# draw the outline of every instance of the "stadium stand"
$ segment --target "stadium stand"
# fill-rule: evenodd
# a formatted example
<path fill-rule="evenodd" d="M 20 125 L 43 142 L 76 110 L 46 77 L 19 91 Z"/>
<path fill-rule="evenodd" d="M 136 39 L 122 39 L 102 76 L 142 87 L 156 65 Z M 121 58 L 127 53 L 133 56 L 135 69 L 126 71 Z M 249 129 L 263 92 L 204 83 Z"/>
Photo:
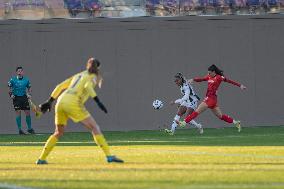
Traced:
<path fill-rule="evenodd" d="M 126 17 L 149 16 L 172 16 L 195 15 L 226 15 L 235 14 L 239 15 L 254 14 L 259 14 L 284 13 L 284 0 L 0 0 L 0 19 L 33 19 L 64 18 L 82 18 L 105 17 Z"/>
<path fill-rule="evenodd" d="M 46 16 L 46 18 L 70 18 L 70 16 L 68 10 L 66 8 L 63 0 L 47 0 L 45 1 L 47 8 L 48 12 Z"/>
<path fill-rule="evenodd" d="M 107 17 L 128 17 L 141 16 L 145 16 L 145 10 L 143 4 L 141 0 L 64 0 L 65 6 L 68 10 L 72 18 L 73 17 Z"/>
<path fill-rule="evenodd" d="M 5 18 L 10 19 L 31 19 L 43 19 L 44 17 L 44 10 L 46 7 L 44 0 L 11 0 L 5 3 Z"/>
<path fill-rule="evenodd" d="M 180 9 L 178 0 L 146 0 L 146 7 L 147 15 L 150 16 L 178 16 L 180 11 L 179 9 L 179 7 Z"/>

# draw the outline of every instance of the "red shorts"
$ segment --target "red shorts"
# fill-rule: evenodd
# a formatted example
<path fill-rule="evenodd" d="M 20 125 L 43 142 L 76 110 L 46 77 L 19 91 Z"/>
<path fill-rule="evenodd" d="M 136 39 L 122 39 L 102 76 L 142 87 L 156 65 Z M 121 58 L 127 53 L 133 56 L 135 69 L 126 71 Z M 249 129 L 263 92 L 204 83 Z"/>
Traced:
<path fill-rule="evenodd" d="M 208 108 L 213 109 L 217 107 L 218 107 L 217 101 L 217 97 L 204 97 L 206 98 L 202 101 L 205 102 L 207 104 Z"/>

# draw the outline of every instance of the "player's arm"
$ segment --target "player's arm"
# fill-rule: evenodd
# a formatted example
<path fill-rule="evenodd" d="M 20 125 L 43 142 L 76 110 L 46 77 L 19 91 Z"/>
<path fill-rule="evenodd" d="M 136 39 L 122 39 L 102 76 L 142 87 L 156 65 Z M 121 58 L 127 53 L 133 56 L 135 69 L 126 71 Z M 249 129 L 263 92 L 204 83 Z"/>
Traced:
<path fill-rule="evenodd" d="M 188 80 L 188 81 L 191 85 L 194 81 L 197 82 L 207 81 L 209 79 L 208 75 L 204 77 L 198 77 Z"/>
<path fill-rule="evenodd" d="M 182 99 L 178 99 L 174 101 L 171 101 L 171 104 L 180 104 L 182 101 Z"/>
<path fill-rule="evenodd" d="M 56 87 L 51 94 L 51 98 L 56 99 L 57 99 L 60 94 L 66 89 L 68 88 L 71 82 L 73 77 L 71 77 L 67 79 L 56 86 Z"/>
<path fill-rule="evenodd" d="M 30 81 L 28 81 L 26 88 L 27 86 L 27 97 L 30 98 L 31 98 L 31 95 L 32 93 Z"/>
<path fill-rule="evenodd" d="M 210 78 L 207 76 L 203 77 L 197 77 L 193 79 L 192 80 L 196 82 L 201 82 L 206 81 Z M 191 81 L 191 83 L 192 83 L 192 82 Z"/>
<path fill-rule="evenodd" d="M 247 88 L 243 85 L 237 82 L 224 77 L 223 75 L 222 77 L 223 81 L 231 84 L 239 87 L 242 89 L 246 89 Z"/>
<path fill-rule="evenodd" d="M 94 89 L 94 84 L 91 80 L 90 82 L 87 82 L 85 86 L 85 88 L 89 94 L 94 100 L 96 102 L 100 109 L 106 113 L 107 113 L 107 110 L 103 103 L 101 102 L 96 93 Z"/>
<path fill-rule="evenodd" d="M 71 77 L 67 79 L 56 86 L 56 87 L 51 94 L 50 98 L 45 102 L 44 103 L 39 105 L 40 108 L 43 113 L 47 112 L 45 111 L 50 111 L 52 106 L 53 101 L 58 98 L 58 97 L 64 90 L 68 88 L 71 82 L 73 77 Z"/>
<path fill-rule="evenodd" d="M 9 92 L 8 93 L 11 99 L 12 97 L 12 99 L 16 97 L 14 96 L 12 90 L 13 92 L 13 80 L 11 79 L 8 83 L 8 90 Z"/>

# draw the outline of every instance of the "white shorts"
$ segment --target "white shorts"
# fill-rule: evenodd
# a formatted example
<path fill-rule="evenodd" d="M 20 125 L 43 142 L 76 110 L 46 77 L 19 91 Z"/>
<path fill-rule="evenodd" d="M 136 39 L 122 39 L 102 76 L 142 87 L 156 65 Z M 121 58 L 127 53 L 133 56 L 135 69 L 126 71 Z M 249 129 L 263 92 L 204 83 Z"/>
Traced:
<path fill-rule="evenodd" d="M 199 101 L 191 101 L 193 102 L 188 101 L 184 101 L 179 104 L 182 106 L 186 106 L 184 107 L 190 108 L 194 110 L 197 108 L 198 102 Z"/>

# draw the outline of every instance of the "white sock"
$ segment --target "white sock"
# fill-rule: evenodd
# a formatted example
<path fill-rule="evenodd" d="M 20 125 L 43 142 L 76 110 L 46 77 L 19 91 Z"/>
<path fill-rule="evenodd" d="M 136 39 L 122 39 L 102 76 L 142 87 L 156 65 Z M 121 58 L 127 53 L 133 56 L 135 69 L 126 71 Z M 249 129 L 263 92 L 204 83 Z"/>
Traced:
<path fill-rule="evenodd" d="M 174 118 L 173 122 L 171 126 L 171 130 L 173 133 L 176 129 L 177 125 L 176 121 L 179 121 L 180 117 L 181 116 L 176 115 Z"/>
<path fill-rule="evenodd" d="M 190 123 L 191 124 L 195 126 L 197 128 L 199 128 L 200 127 L 200 123 L 199 125 L 195 120 L 191 120 Z"/>

